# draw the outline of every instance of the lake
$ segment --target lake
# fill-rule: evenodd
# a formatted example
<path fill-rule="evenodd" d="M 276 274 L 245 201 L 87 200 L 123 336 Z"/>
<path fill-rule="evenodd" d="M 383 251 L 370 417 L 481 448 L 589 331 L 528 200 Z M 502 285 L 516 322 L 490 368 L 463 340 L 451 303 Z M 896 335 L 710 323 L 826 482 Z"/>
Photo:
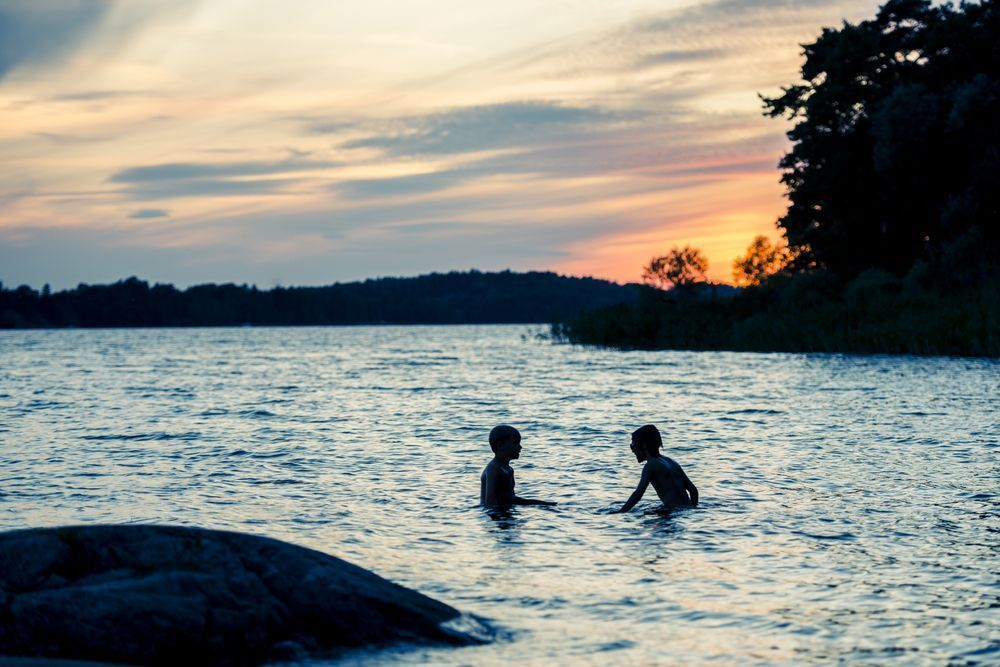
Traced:
<path fill-rule="evenodd" d="M 486 619 L 497 629 L 498 642 L 481 647 L 350 654 L 343 664 L 492 664 L 504 662 L 593 664 L 696 663 L 998 663 L 1000 655 L 1000 362 L 982 359 L 697 352 L 621 352 L 557 345 L 537 338 L 540 326 L 375 327 L 0 331 L 0 529 L 102 522 L 156 522 L 237 530 L 275 537 L 336 555 Z M 667 454 L 679 462 L 702 493 L 699 508 L 657 514 L 654 491 L 627 515 L 607 515 L 629 497 L 641 470 L 629 450 L 629 433 L 646 422 L 660 426 Z M 522 430 L 524 451 L 514 465 L 520 495 L 559 501 L 555 508 L 525 507 L 494 515 L 477 507 L 480 472 L 490 458 L 487 433 L 505 421 Z"/>

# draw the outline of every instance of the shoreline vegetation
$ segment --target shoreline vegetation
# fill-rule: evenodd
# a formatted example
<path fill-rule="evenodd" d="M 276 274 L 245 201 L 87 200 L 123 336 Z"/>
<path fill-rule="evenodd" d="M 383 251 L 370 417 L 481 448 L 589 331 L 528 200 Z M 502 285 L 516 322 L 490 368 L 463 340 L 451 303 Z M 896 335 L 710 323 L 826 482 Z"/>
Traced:
<path fill-rule="evenodd" d="M 38 292 L 27 285 L 7 290 L 0 282 L 0 329 L 33 328 L 167 327 L 196 326 L 291 325 L 548 323 L 574 316 L 586 309 L 635 300 L 640 287 L 591 278 L 564 277 L 551 272 L 480 272 L 476 270 L 405 278 L 383 278 L 317 287 L 276 287 L 266 291 L 253 286 L 229 284 L 203 284 L 180 290 L 169 284 L 151 284 L 134 277 L 108 285 L 82 285 L 54 293 L 47 286 Z"/>
<path fill-rule="evenodd" d="M 997 282 L 954 290 L 926 288 L 910 280 L 899 279 L 887 273 L 871 271 L 845 284 L 832 274 L 820 273 L 782 276 L 763 285 L 720 296 L 706 284 L 664 291 L 645 286 L 638 300 L 597 309 L 551 326 L 552 338 L 561 342 L 624 349 L 659 349 L 936 355 L 980 357 L 1000 357 L 1000 287 Z"/>
<path fill-rule="evenodd" d="M 567 342 L 622 348 L 658 348 L 930 354 L 1000 357 L 1000 49 L 1000 11 L 995 0 L 935 5 L 924 0 L 889 0 L 871 20 L 824 29 L 816 42 L 804 45 L 800 80 L 772 98 L 762 97 L 766 116 L 789 118 L 791 148 L 779 163 L 789 208 L 776 223 L 782 240 L 774 245 L 761 235 L 734 264 L 734 281 L 747 288 L 727 298 L 705 282 L 706 260 L 697 248 L 677 247 L 649 262 L 643 278 L 650 287 L 634 303 L 597 309 L 553 326 L 553 337 Z"/>

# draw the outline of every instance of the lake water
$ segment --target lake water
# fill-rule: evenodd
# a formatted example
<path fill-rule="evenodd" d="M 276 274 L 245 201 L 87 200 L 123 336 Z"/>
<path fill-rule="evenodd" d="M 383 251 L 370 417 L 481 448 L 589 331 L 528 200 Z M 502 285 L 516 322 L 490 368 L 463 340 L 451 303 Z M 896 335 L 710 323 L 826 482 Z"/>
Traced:
<path fill-rule="evenodd" d="M 160 522 L 230 529 L 277 537 L 342 557 L 491 621 L 499 630 L 499 642 L 481 647 L 352 654 L 346 663 L 450 664 L 829 663 L 840 659 L 881 664 L 1000 663 L 1000 362 L 971 359 L 689 352 L 618 352 L 557 345 L 534 338 L 540 327 L 486 326 L 44 331 L 0 332 L 0 529 L 103 522 Z M 628 497 L 641 472 L 628 448 L 630 430 L 649 421 L 661 425 L 666 453 L 682 464 L 703 496 L 699 508 L 658 515 L 653 493 L 628 515 L 607 515 Z M 476 506 L 480 472 L 490 457 L 486 434 L 503 421 L 522 430 L 524 451 L 515 465 L 519 494 L 559 501 L 558 508 L 518 507 L 505 516 L 492 516 Z"/>

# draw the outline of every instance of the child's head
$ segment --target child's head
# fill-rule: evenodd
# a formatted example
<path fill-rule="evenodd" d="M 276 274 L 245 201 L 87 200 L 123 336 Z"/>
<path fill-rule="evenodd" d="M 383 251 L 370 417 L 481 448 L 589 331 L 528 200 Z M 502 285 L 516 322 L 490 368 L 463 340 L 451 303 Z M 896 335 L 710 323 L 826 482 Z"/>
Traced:
<path fill-rule="evenodd" d="M 505 458 L 512 459 L 518 458 L 521 450 L 521 436 L 518 430 L 510 425 L 503 424 L 497 426 L 492 429 L 489 435 L 489 443 L 492 451 L 497 455 Z"/>
<path fill-rule="evenodd" d="M 658 429 L 653 424 L 648 424 L 641 427 L 633 432 L 630 446 L 638 461 L 642 462 L 651 457 L 655 457 L 659 455 L 659 451 L 662 445 L 662 440 Z"/>

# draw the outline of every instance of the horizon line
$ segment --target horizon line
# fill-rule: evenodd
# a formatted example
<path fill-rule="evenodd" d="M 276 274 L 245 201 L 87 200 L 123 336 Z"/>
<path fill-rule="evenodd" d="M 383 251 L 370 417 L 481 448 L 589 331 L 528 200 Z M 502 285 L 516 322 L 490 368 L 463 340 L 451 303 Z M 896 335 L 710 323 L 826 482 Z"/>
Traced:
<path fill-rule="evenodd" d="M 212 281 L 183 284 L 142 278 L 135 274 L 109 281 L 93 282 L 80 281 L 76 285 L 54 288 L 48 283 L 44 283 L 40 288 L 25 282 L 10 286 L 0 278 L 0 288 L 11 292 L 24 287 L 40 293 L 48 286 L 53 294 L 71 291 L 83 287 L 105 287 L 129 281 L 133 279 L 151 286 L 168 286 L 181 291 L 197 287 L 230 285 L 262 291 L 270 291 L 278 289 L 313 289 L 349 285 L 382 280 L 412 280 L 434 276 L 481 274 L 487 275 L 508 274 L 524 275 L 531 274 L 551 274 L 560 278 L 587 280 L 594 280 L 624 287 L 632 285 L 639 286 L 648 284 L 641 281 L 621 282 L 617 280 L 590 275 L 564 273 L 549 269 L 538 269 L 516 270 L 509 268 L 494 270 L 483 270 L 472 267 L 467 269 L 437 270 L 419 274 L 401 275 L 381 275 L 342 281 L 318 284 L 282 284 L 278 282 L 269 287 L 263 287 L 256 283 L 231 281 L 217 282 Z M 737 287 L 731 282 L 705 280 L 705 285 Z"/>

